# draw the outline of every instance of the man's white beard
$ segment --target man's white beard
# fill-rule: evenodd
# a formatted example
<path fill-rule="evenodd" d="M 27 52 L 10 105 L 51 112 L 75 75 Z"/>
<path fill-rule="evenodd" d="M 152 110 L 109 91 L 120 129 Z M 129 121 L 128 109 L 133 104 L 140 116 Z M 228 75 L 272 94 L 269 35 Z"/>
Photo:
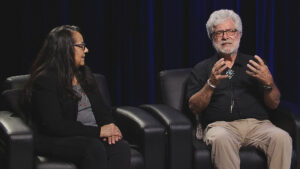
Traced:
<path fill-rule="evenodd" d="M 239 47 L 240 41 L 240 39 L 235 42 L 231 40 L 223 41 L 219 43 L 221 44 L 218 44 L 213 41 L 212 40 L 213 46 L 218 53 L 228 55 L 232 54 L 237 52 Z M 227 48 L 222 48 L 222 46 L 221 48 L 222 44 L 227 43 L 228 43 L 228 42 L 233 44 L 233 47 L 229 48 L 231 49 Z"/>

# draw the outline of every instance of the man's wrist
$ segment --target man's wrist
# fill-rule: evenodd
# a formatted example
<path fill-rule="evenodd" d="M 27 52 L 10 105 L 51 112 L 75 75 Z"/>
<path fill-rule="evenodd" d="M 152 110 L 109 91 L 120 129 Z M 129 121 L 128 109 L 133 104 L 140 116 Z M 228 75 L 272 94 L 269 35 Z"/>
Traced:
<path fill-rule="evenodd" d="M 273 89 L 272 85 L 263 85 L 264 90 L 267 91 L 271 91 Z"/>
<path fill-rule="evenodd" d="M 215 89 L 217 87 L 211 83 L 209 78 L 207 81 L 207 83 L 211 88 Z"/>
<path fill-rule="evenodd" d="M 263 84 L 263 89 L 266 91 L 271 91 L 273 88 L 273 84 L 275 83 L 272 82 L 270 83 Z"/>

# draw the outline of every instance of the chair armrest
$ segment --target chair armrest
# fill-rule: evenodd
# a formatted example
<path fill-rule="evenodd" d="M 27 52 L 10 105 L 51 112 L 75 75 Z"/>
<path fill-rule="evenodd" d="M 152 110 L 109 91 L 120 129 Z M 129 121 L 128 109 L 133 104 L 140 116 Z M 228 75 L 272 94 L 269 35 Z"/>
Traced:
<path fill-rule="evenodd" d="M 300 169 L 300 117 L 299 115 L 295 115 L 296 127 L 296 139 L 294 140 L 294 144 L 296 151 L 297 165 L 297 169 Z"/>
<path fill-rule="evenodd" d="M 117 107 L 115 116 L 116 122 L 123 134 L 125 138 L 130 144 L 134 144 L 142 153 L 144 157 L 145 165 L 145 169 L 163 169 L 165 166 L 165 141 L 166 143 L 165 129 L 161 123 L 160 123 L 147 112 L 139 108 L 127 106 L 122 107 Z"/>
<path fill-rule="evenodd" d="M 293 111 L 291 111 L 291 113 L 294 118 L 294 123 L 292 124 L 295 124 L 294 135 L 295 138 L 293 138 L 293 145 L 296 152 L 296 159 L 297 157 L 296 163 L 297 169 L 300 169 L 300 115 Z"/>
<path fill-rule="evenodd" d="M 187 168 L 192 168 L 191 163 L 192 165 L 192 124 L 190 120 L 181 112 L 173 108 L 166 105 L 160 104 L 147 104 L 139 106 L 149 112 L 156 118 L 166 127 L 168 138 L 168 150 L 169 164 L 170 168 L 174 169 Z"/>
<path fill-rule="evenodd" d="M 295 112 L 290 106 L 290 105 L 285 102 L 284 102 L 280 104 L 279 108 L 272 112 L 271 118 L 270 120 L 277 126 L 283 129 L 289 133 L 293 140 L 293 145 L 294 149 L 296 152 L 297 164 L 297 168 L 300 169 L 300 115 Z"/>
<path fill-rule="evenodd" d="M 7 164 L 7 168 L 12 169 L 32 169 L 33 167 L 33 137 L 31 129 L 18 117 L 13 115 L 13 113 L 8 111 L 0 111 L 0 130 L 1 134 L 0 135 L 4 149 L 5 149 L 5 153 Z"/>
<path fill-rule="evenodd" d="M 281 105 L 277 109 L 270 112 L 270 119 L 272 122 L 274 124 L 279 127 L 288 132 L 293 139 L 294 141 L 296 138 L 296 120 L 294 116 L 294 113 L 289 110 L 288 108 Z"/>

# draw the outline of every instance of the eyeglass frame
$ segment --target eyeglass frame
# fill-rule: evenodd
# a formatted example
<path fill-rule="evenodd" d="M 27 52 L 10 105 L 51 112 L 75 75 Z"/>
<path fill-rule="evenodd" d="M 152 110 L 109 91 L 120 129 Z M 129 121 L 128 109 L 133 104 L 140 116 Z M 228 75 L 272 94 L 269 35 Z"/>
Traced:
<path fill-rule="evenodd" d="M 237 29 L 225 29 L 227 30 L 223 30 L 217 31 L 212 33 L 212 37 L 214 38 L 218 37 L 217 38 L 223 37 L 225 34 L 225 32 L 227 36 L 233 37 L 238 31 Z M 215 35 L 218 34 L 220 35 Z"/>
<path fill-rule="evenodd" d="M 87 44 L 83 42 L 83 43 L 78 44 L 74 44 L 74 46 L 76 46 L 82 49 L 83 49 L 83 51 L 87 48 Z"/>

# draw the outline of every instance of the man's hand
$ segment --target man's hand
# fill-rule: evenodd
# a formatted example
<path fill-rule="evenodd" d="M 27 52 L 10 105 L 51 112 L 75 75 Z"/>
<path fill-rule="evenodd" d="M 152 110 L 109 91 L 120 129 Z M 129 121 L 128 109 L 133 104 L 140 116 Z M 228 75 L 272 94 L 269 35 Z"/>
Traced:
<path fill-rule="evenodd" d="M 122 136 L 122 134 L 119 129 L 114 123 L 109 123 L 111 124 L 103 125 L 101 128 L 101 130 L 100 137 L 103 138 L 103 141 L 108 141 L 108 144 L 114 144 L 118 141 L 121 140 Z"/>
<path fill-rule="evenodd" d="M 222 73 L 227 67 L 227 65 L 225 63 L 224 58 L 221 58 L 221 59 L 217 61 L 213 67 L 210 75 L 209 80 L 212 85 L 217 86 L 220 82 L 221 78 L 222 79 L 228 78 L 228 75 L 222 75 Z"/>
<path fill-rule="evenodd" d="M 249 60 L 249 64 L 248 62 L 247 66 L 249 69 L 250 70 L 246 70 L 246 73 L 251 76 L 259 80 L 263 85 L 272 86 L 274 82 L 273 83 L 273 78 L 267 66 L 268 65 L 265 65 L 263 61 L 259 56 L 255 55 L 254 58 L 258 61 L 256 62 L 252 60 Z"/>

